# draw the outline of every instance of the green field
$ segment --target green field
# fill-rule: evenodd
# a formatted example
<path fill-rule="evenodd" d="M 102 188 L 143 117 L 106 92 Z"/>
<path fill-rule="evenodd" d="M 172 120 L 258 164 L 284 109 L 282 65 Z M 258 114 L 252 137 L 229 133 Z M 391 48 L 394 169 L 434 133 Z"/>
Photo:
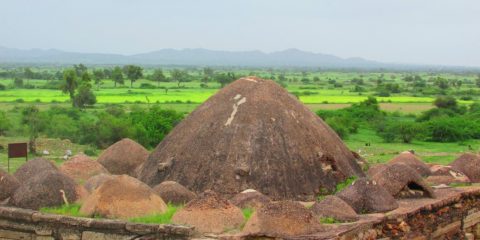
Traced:
<path fill-rule="evenodd" d="M 370 96 L 376 96 L 380 109 L 392 115 L 399 116 L 412 121 L 417 115 L 436 107 L 432 104 L 438 95 L 454 96 L 460 106 L 467 108 L 480 99 L 480 90 L 476 83 L 477 75 L 473 73 L 457 73 L 401 72 L 362 72 L 306 70 L 270 69 L 220 69 L 214 71 L 222 73 L 231 71 L 237 76 L 253 75 L 268 79 L 274 79 L 313 111 L 342 109 L 365 100 Z M 221 89 L 221 85 L 212 79 L 208 81 L 203 80 L 203 70 L 198 68 L 186 68 L 190 79 L 185 82 L 154 82 L 147 79 L 154 69 L 144 68 L 144 78 L 138 80 L 131 86 L 127 78 L 124 85 L 118 84 L 116 87 L 111 79 L 103 79 L 101 84 L 91 86 L 98 103 L 82 111 L 95 117 L 97 113 L 103 111 L 112 104 L 122 105 L 127 112 L 134 107 L 148 108 L 153 105 L 158 105 L 163 109 L 170 109 L 183 113 L 189 113 L 215 93 Z M 29 141 L 25 130 L 27 126 L 20 124 L 21 109 L 34 104 L 40 111 L 46 111 L 53 107 L 71 108 L 69 96 L 56 88 L 51 87 L 51 83 L 61 84 L 62 79 L 23 79 L 24 87 L 17 87 L 13 77 L 0 77 L 0 83 L 3 87 L 0 91 L 0 111 L 5 111 L 8 117 L 13 123 L 13 129 L 5 136 L 0 136 L 0 144 L 4 149 L 0 151 L 0 166 L 6 167 L 6 144 L 10 142 Z M 427 162 L 440 163 L 447 163 L 463 152 L 480 149 L 480 140 L 468 140 L 445 143 L 415 140 L 409 144 L 397 142 L 387 143 L 370 127 L 366 127 L 362 125 L 358 131 L 345 138 L 345 142 L 352 150 L 357 151 L 371 163 L 386 161 L 402 151 L 413 149 Z M 38 151 L 47 150 L 52 153 L 46 157 L 60 164 L 65 150 L 70 149 L 75 153 L 91 149 L 95 150 L 94 158 L 102 151 L 94 146 L 68 142 L 68 140 L 52 139 L 45 135 L 40 135 L 43 142 Z M 46 72 L 51 74 L 61 72 L 65 68 L 49 67 L 31 68 L 35 72 Z M 4 69 L 0 68 L 0 74 L 21 72 L 24 68 Z M 386 97 L 380 94 L 388 85 L 397 87 L 398 91 L 390 90 Z M 11 168 L 15 169 L 24 161 L 20 159 L 13 159 Z M 414 80 L 406 80 L 410 75 L 423 80 L 420 88 Z M 448 83 L 448 87 L 440 89 L 437 83 L 440 78 Z M 171 69 L 164 69 L 166 78 L 170 77 Z"/>

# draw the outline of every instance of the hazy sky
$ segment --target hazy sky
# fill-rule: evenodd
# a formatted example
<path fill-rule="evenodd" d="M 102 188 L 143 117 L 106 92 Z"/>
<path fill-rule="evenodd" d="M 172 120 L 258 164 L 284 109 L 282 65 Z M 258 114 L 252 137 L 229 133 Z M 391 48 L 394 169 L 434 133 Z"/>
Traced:
<path fill-rule="evenodd" d="M 33 48 L 54 48 L 71 51 L 132 54 L 167 48 L 205 48 L 219 50 L 260 50 L 268 52 L 293 48 L 345 57 L 362 57 L 374 60 L 392 62 L 480 66 L 480 1 L 476 0 L 173 0 L 167 1 L 157 0 L 0 0 L 0 46 L 28 49 Z"/>

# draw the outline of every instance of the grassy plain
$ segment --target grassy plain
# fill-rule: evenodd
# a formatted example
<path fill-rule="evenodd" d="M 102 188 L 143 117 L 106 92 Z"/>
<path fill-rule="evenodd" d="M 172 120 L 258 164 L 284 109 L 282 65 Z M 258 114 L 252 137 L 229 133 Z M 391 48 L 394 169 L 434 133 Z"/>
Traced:
<path fill-rule="evenodd" d="M 376 95 L 377 80 L 382 78 L 384 83 L 399 84 L 403 91 L 399 93 L 393 93 L 386 97 L 377 97 L 381 109 L 390 112 L 398 112 L 407 114 L 417 114 L 432 108 L 436 94 L 420 93 L 412 90 L 411 84 L 402 80 L 405 76 L 413 73 L 397 72 L 388 73 L 364 72 L 325 72 L 283 71 L 284 76 L 288 79 L 286 89 L 293 94 L 297 95 L 302 102 L 313 111 L 321 109 L 337 109 L 347 107 L 354 103 L 361 102 L 371 95 Z M 164 109 L 173 109 L 180 112 L 189 113 L 220 89 L 220 84 L 211 81 L 205 86 L 199 81 L 202 77 L 202 69 L 188 70 L 194 81 L 181 84 L 181 88 L 176 82 L 165 82 L 157 83 L 142 79 L 134 83 L 131 89 L 128 79 L 123 86 L 114 87 L 112 80 L 104 80 L 100 87 L 94 86 L 98 104 L 85 111 L 99 111 L 109 104 L 121 104 L 128 109 L 133 106 L 146 107 L 150 104 L 159 103 Z M 470 149 L 480 149 L 480 141 L 475 140 L 457 143 L 439 143 L 415 141 L 411 144 L 395 143 L 386 143 L 372 130 L 360 128 L 359 133 L 350 135 L 345 141 L 352 150 L 357 151 L 370 162 L 383 162 L 402 151 L 413 149 L 427 162 L 446 163 L 451 161 L 459 154 Z M 34 104 L 42 111 L 54 106 L 70 107 L 68 95 L 63 93 L 59 90 L 42 88 L 50 81 L 44 80 L 24 80 L 24 84 L 33 85 L 35 89 L 13 88 L 13 79 L 0 79 L 0 83 L 7 88 L 0 91 L 0 110 L 9 111 L 9 117 L 15 119 L 19 118 L 13 110 Z M 454 79 L 463 81 L 463 85 L 459 87 L 449 87 L 449 94 L 456 96 L 459 103 L 464 105 L 469 104 L 479 99 L 478 95 L 467 93 L 471 90 L 478 89 L 475 85 L 476 74 L 440 73 L 415 73 L 426 81 L 429 89 L 435 89 L 434 79 L 437 75 L 450 80 Z M 50 140 L 38 150 L 47 150 L 51 153 L 48 157 L 60 164 L 65 150 L 70 149 L 75 153 L 86 150 L 91 147 L 66 142 L 62 140 Z M 269 78 L 273 75 L 279 76 L 280 72 L 276 72 L 268 70 L 240 70 L 235 70 L 236 75 L 255 75 L 265 78 Z M 25 136 L 7 137 L 1 136 L 0 145 L 6 148 L 6 144 L 10 142 L 29 141 Z M 355 91 L 352 79 L 362 78 L 364 91 L 359 92 Z M 0 166 L 6 167 L 6 149 L 0 149 Z M 12 159 L 12 169 L 16 169 L 25 160 L 19 159 Z M 154 89 L 140 87 L 146 84 L 154 85 Z M 310 78 L 310 83 L 302 82 L 302 78 Z M 151 74 L 152 69 L 145 69 L 145 75 Z M 461 96 L 469 96 L 470 100 L 461 100 Z M 339 87 L 333 86 L 332 81 L 340 83 Z M 62 69 L 45 69 L 49 71 L 57 71 Z M 166 76 L 169 77 L 169 71 L 165 70 Z M 369 147 L 364 146 L 366 142 L 370 143 Z M 320 81 L 312 82 L 317 77 Z M 32 68 L 35 71 L 45 70 Z"/>

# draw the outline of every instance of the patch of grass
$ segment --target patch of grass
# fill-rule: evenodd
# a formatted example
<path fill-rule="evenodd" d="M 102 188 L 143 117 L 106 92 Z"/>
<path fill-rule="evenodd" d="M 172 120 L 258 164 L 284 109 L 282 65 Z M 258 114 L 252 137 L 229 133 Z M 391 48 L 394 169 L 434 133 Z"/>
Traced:
<path fill-rule="evenodd" d="M 245 208 L 241 210 L 243 211 L 242 212 L 244 216 L 246 222 L 247 221 L 248 221 L 252 215 L 254 211 L 254 209 L 252 208 Z"/>
<path fill-rule="evenodd" d="M 158 214 L 140 217 L 134 218 L 129 219 L 130 222 L 140 223 L 161 224 L 170 224 L 173 216 L 176 212 L 177 211 L 184 207 L 182 206 L 177 206 L 169 203 L 167 206 L 168 206 L 168 208 L 166 212 L 162 214 Z"/>
<path fill-rule="evenodd" d="M 320 223 L 325 224 L 329 224 L 342 223 L 342 222 L 332 217 L 322 217 L 324 218 L 320 218 Z"/>
<path fill-rule="evenodd" d="M 336 185 L 336 189 L 335 191 L 336 193 L 341 191 L 345 188 L 351 185 L 357 178 L 356 176 L 352 176 L 348 178 L 345 181 L 341 182 Z"/>
<path fill-rule="evenodd" d="M 58 207 L 48 207 L 42 208 L 41 207 L 40 212 L 44 213 L 48 213 L 55 214 L 72 216 L 77 217 L 85 217 L 80 212 L 81 205 L 76 203 L 74 204 L 65 205 Z"/>

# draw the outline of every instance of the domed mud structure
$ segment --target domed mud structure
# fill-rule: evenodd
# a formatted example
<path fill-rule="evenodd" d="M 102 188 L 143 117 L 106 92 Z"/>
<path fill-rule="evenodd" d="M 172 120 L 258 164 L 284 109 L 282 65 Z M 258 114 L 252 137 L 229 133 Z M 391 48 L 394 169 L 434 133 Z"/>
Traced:
<path fill-rule="evenodd" d="M 171 133 L 159 144 L 139 171 L 138 178 L 151 186 L 167 180 L 176 181 L 189 189 L 198 193 L 210 189 L 222 194 L 232 196 L 246 189 L 255 189 L 274 199 L 311 199 L 322 190 L 334 190 L 336 184 L 353 175 L 364 176 L 354 156 L 329 126 L 294 97 L 273 81 L 249 77 L 235 81 L 210 98 L 173 129 Z"/>

